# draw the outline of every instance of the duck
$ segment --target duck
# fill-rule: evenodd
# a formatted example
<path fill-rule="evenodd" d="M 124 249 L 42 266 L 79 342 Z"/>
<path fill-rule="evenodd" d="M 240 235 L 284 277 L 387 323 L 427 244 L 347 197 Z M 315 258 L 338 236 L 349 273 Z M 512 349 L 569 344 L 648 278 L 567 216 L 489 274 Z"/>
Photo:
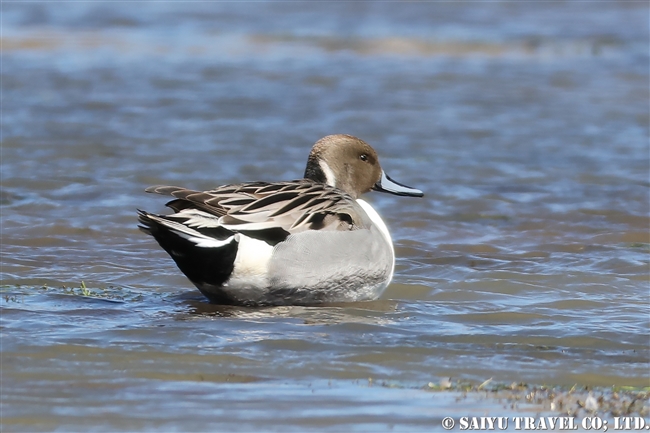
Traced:
<path fill-rule="evenodd" d="M 224 185 L 208 191 L 200 191 L 174 186 L 150 186 L 145 192 L 174 197 L 166 204 L 174 213 L 161 215 L 138 209 L 139 229 L 154 238 L 175 262 L 179 269 L 211 303 L 247 306 L 312 305 L 377 300 L 392 280 L 395 264 L 395 252 L 388 228 L 375 209 L 359 196 L 371 191 L 385 192 L 399 196 L 423 197 L 423 192 L 392 180 L 381 168 L 376 151 L 362 139 L 346 134 L 337 134 L 323 137 L 314 144 L 309 155 L 303 178 L 291 181 L 267 182 L 257 181 Z"/>

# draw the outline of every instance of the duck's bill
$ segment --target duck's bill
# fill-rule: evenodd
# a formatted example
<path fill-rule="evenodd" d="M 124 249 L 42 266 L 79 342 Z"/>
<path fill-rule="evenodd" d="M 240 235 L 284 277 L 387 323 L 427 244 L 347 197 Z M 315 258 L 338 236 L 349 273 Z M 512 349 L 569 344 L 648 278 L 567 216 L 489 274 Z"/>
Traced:
<path fill-rule="evenodd" d="M 393 180 L 389 177 L 382 170 L 382 175 L 379 181 L 374 185 L 373 190 L 383 192 L 394 194 L 400 196 L 406 196 L 421 197 L 423 196 L 423 192 L 419 190 L 399 183 Z"/>

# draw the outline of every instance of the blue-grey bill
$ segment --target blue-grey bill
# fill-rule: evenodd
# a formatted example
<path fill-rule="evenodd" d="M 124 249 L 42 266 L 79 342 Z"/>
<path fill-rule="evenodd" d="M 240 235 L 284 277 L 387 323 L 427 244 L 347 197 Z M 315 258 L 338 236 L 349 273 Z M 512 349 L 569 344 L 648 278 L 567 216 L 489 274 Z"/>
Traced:
<path fill-rule="evenodd" d="M 389 177 L 382 170 L 382 175 L 379 181 L 374 185 L 373 190 L 383 192 L 389 193 L 401 196 L 423 197 L 423 192 L 419 190 L 399 183 L 393 180 Z"/>

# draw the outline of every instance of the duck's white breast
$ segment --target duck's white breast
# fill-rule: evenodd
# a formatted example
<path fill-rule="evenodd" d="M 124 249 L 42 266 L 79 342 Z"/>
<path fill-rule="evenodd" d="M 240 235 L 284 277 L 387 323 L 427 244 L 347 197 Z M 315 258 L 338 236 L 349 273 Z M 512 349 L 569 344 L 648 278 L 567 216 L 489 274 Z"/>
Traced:
<path fill-rule="evenodd" d="M 393 272 L 394 274 L 395 256 L 394 249 L 391 236 L 386 225 L 380 216 L 374 208 L 367 202 L 362 199 L 357 199 L 357 203 L 361 206 L 371 220 L 374 225 L 376 225 L 384 237 L 390 248 L 392 256 L 392 261 L 393 261 L 388 282 L 392 281 Z"/>

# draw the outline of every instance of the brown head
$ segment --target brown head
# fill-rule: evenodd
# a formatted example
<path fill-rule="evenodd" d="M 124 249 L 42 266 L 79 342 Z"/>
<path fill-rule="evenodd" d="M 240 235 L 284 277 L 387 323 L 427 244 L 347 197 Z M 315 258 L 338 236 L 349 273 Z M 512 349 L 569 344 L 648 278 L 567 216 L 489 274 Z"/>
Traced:
<path fill-rule="evenodd" d="M 339 134 L 327 136 L 317 141 L 313 147 L 309 156 L 304 176 L 306 178 L 333 186 L 342 190 L 356 199 L 363 193 L 373 190 L 408 196 L 423 196 L 422 192 L 393 181 L 384 173 L 379 163 L 376 151 L 364 141 L 351 135 Z"/>

